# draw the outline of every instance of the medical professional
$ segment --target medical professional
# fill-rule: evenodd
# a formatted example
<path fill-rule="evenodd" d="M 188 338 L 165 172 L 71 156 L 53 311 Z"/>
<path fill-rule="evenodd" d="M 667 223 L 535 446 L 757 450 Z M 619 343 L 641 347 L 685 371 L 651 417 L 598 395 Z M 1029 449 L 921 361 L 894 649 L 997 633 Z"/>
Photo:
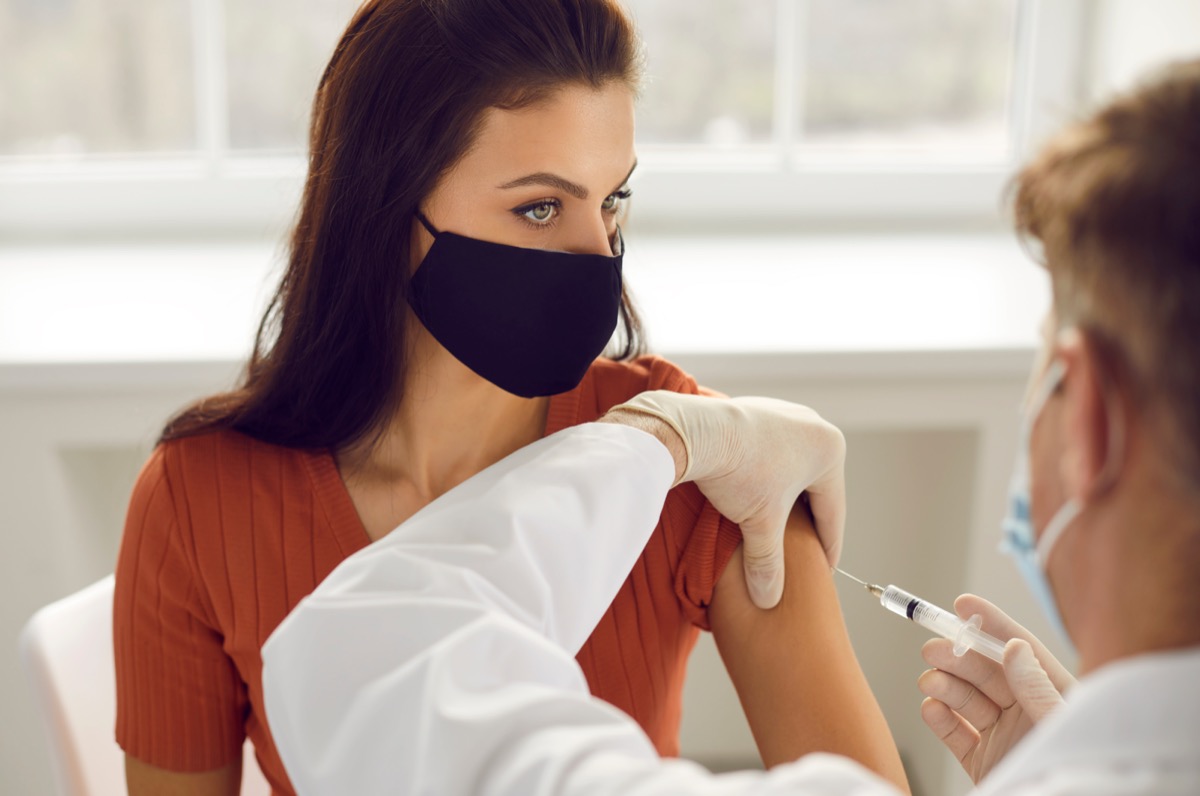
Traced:
<path fill-rule="evenodd" d="M 967 595 L 955 606 L 963 613 L 981 608 L 985 630 L 1008 640 L 1002 666 L 972 654 L 956 659 L 939 640 L 924 651 L 936 668 L 921 677 L 924 718 L 978 783 L 977 794 L 1200 794 L 1200 337 L 1200 61 L 1176 66 L 1058 136 L 1019 174 L 1014 190 L 1017 227 L 1040 243 L 1054 298 L 1027 402 L 1004 539 L 1045 610 L 1079 652 L 1081 679 L 1076 683 L 1038 642 L 998 609 Z M 691 763 L 657 759 L 647 739 L 629 719 L 589 696 L 572 654 L 619 586 L 671 483 L 698 475 L 700 490 L 732 512 L 770 500 L 771 484 L 722 493 L 702 479 L 725 468 L 714 437 L 758 442 L 753 415 L 661 401 L 652 393 L 615 409 L 598 422 L 544 439 L 478 475 L 339 568 L 282 624 L 264 648 L 267 708 L 286 764 L 300 793 L 687 794 L 779 793 L 884 794 L 894 789 L 846 759 L 817 754 L 766 772 L 713 776 Z M 770 472 L 769 461 L 748 459 L 741 466 L 754 473 Z"/>

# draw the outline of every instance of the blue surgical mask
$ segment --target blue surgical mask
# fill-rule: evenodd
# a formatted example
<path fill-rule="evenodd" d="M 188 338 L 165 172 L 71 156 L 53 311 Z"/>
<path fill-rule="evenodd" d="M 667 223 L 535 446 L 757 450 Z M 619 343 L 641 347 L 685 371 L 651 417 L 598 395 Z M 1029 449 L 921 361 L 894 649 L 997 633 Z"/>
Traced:
<path fill-rule="evenodd" d="M 1052 548 L 1067 527 L 1080 513 L 1082 505 L 1078 499 L 1071 499 L 1061 506 L 1048 523 L 1039 541 L 1036 536 L 1030 514 L 1030 456 L 1032 429 L 1049 397 L 1063 380 L 1065 370 L 1061 362 L 1055 360 L 1049 367 L 1021 424 L 1019 448 L 1009 491 L 1008 511 L 1002 525 L 1004 536 L 1001 549 L 1012 556 L 1025 582 L 1054 628 L 1059 633 L 1074 654 L 1074 647 L 1063 623 L 1046 571 L 1047 564 Z"/>

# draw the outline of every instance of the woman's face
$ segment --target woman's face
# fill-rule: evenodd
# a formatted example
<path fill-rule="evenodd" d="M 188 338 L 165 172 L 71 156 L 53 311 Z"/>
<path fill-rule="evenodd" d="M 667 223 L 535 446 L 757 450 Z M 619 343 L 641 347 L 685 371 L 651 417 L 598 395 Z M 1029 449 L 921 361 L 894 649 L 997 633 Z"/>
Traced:
<path fill-rule="evenodd" d="M 542 102 L 517 110 L 488 109 L 473 148 L 445 175 L 420 208 L 435 229 L 513 246 L 582 253 L 611 255 L 611 242 L 628 193 L 627 181 L 635 165 L 633 92 L 622 83 L 612 82 L 599 89 L 574 84 L 557 90 Z M 414 264 L 421 261 L 434 240 L 420 225 L 414 222 Z"/>

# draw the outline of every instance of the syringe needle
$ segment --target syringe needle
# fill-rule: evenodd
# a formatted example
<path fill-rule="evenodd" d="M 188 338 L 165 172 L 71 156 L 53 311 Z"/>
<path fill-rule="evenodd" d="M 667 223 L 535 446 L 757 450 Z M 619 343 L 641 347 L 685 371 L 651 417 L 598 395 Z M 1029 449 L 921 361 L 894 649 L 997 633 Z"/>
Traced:
<path fill-rule="evenodd" d="M 856 582 L 863 586 L 868 592 L 877 597 L 883 593 L 883 587 L 866 582 L 836 567 L 833 567 L 836 571 Z"/>
<path fill-rule="evenodd" d="M 837 567 L 833 567 L 836 571 L 845 576 L 865 587 L 868 585 L 866 582 L 844 571 Z"/>

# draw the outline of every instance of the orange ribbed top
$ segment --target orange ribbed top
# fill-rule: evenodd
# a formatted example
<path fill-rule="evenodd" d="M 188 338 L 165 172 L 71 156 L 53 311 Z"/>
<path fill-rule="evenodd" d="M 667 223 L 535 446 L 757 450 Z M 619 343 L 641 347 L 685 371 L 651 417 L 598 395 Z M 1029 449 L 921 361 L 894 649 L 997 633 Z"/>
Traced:
<path fill-rule="evenodd" d="M 117 682 L 117 741 L 129 755 L 156 767 L 190 773 L 226 766 L 238 758 L 247 734 L 255 745 L 259 765 L 276 793 L 293 793 L 265 721 L 260 647 L 287 613 L 345 558 L 370 543 L 330 453 L 303 451 L 263 443 L 236 432 L 220 431 L 168 442 L 156 448 L 140 474 L 132 496 L 116 571 L 114 630 Z M 700 628 L 707 628 L 707 606 L 721 572 L 742 539 L 736 525 L 721 517 L 690 482 L 669 492 L 659 524 L 625 584 L 577 658 L 593 693 L 635 717 L 663 755 L 677 755 L 681 697 L 687 659 Z M 546 433 L 596 419 L 610 407 L 648 389 L 700 393 L 693 378 L 659 357 L 644 357 L 628 364 L 598 359 L 576 390 L 551 398 Z"/>

